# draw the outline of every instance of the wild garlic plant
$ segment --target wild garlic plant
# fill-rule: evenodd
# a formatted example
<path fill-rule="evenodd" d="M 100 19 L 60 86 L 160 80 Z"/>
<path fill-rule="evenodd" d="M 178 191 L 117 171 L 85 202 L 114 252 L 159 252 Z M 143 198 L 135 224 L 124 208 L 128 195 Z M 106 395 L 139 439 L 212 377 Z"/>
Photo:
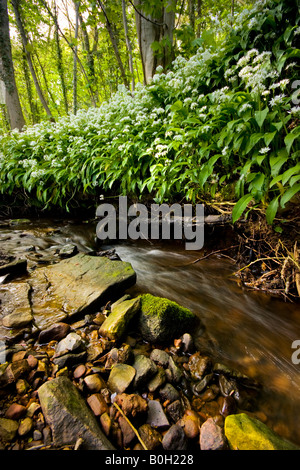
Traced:
<path fill-rule="evenodd" d="M 14 131 L 0 138 L 0 188 L 2 193 L 26 192 L 32 203 L 45 207 L 71 207 L 91 200 L 103 192 L 153 200 L 157 202 L 180 200 L 195 202 L 230 200 L 236 202 L 233 212 L 233 221 L 239 219 L 248 207 L 258 206 L 265 210 L 268 222 L 272 223 L 280 207 L 284 207 L 300 190 L 299 107 L 293 86 L 299 78 L 298 60 L 300 52 L 296 45 L 299 34 L 299 11 L 282 0 L 267 0 L 256 4 L 254 9 L 242 13 L 236 20 L 236 29 L 228 28 L 228 35 L 218 47 L 202 45 L 192 58 L 177 57 L 170 70 L 157 69 L 151 84 L 146 87 L 140 84 L 136 88 L 134 97 L 123 85 L 111 99 L 100 107 L 79 111 L 76 116 L 70 114 L 54 123 L 44 122 L 28 128 L 21 133 Z"/>

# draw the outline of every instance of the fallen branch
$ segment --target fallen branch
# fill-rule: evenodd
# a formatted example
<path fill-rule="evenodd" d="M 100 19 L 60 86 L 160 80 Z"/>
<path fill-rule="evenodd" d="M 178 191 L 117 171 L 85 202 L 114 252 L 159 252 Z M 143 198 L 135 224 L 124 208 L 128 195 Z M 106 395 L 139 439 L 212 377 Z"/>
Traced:
<path fill-rule="evenodd" d="M 191 262 L 183 266 L 186 266 L 196 264 L 198 262 L 208 258 L 209 257 L 216 254 L 221 253 L 230 249 L 235 248 L 240 245 L 232 245 L 234 246 L 230 246 L 230 247 L 218 250 L 217 250 L 206 255 Z"/>
<path fill-rule="evenodd" d="M 144 450 L 148 450 L 145 444 L 141 438 L 137 430 L 136 429 L 129 420 L 120 407 L 114 402 L 113 404 L 116 408 L 121 414 L 132 429 L 136 435 L 138 439 L 142 446 L 143 446 Z"/>

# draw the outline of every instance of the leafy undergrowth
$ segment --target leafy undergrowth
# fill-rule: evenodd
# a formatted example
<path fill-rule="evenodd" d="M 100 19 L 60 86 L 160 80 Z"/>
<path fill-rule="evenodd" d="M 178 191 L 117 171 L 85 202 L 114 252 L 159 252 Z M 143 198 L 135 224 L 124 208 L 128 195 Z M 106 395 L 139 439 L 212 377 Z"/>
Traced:
<path fill-rule="evenodd" d="M 229 207 L 234 222 L 258 212 L 264 221 L 264 229 L 260 228 L 261 237 L 279 234 L 289 228 L 288 217 L 281 215 L 299 197 L 300 189 L 299 110 L 299 50 L 296 45 L 300 35 L 299 12 L 295 2 L 276 0 L 259 1 L 253 10 L 246 10 L 239 16 L 234 29 L 229 27 L 225 38 L 219 35 L 215 46 L 201 46 L 196 55 L 188 59 L 178 56 L 168 73 L 159 68 L 151 84 L 146 87 L 140 85 L 133 96 L 124 87 L 108 102 L 97 108 L 79 111 L 77 115 L 68 115 L 55 123 L 45 122 L 26 128 L 22 133 L 15 131 L 0 138 L 0 189 L 4 199 L 23 201 L 26 206 L 49 210 L 61 209 L 70 210 L 98 204 L 100 195 L 127 195 L 133 200 L 153 201 L 159 203 L 176 201 L 197 203 L 203 202 L 214 210 L 221 211 Z M 282 287 L 288 293 L 290 288 L 285 274 L 288 270 L 290 259 L 283 268 Z M 278 247 L 271 257 L 279 256 L 284 263 L 284 246 Z M 288 247 L 289 254 L 295 247 Z"/>

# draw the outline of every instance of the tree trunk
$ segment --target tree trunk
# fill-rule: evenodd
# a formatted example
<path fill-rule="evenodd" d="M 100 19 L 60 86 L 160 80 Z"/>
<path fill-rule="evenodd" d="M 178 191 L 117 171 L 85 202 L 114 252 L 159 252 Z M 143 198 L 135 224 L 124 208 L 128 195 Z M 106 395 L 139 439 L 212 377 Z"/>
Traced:
<path fill-rule="evenodd" d="M 129 36 L 128 31 L 128 25 L 126 11 L 126 5 L 125 0 L 122 0 L 122 5 L 123 23 L 125 36 L 126 44 L 128 52 L 129 60 L 129 68 L 131 76 L 132 84 L 131 86 L 132 90 L 130 91 L 134 92 L 135 88 L 135 84 L 134 71 L 133 62 L 132 47 Z"/>
<path fill-rule="evenodd" d="M 145 84 L 149 84 L 151 81 L 158 65 L 162 65 L 165 70 L 173 58 L 172 50 L 173 42 L 173 34 L 175 26 L 175 12 L 177 0 L 169 0 L 167 7 L 162 7 L 159 13 L 155 15 L 148 15 L 138 9 L 139 0 L 134 0 L 135 13 L 137 33 L 143 69 Z M 158 43 L 164 40 L 165 44 L 162 46 L 160 54 L 155 54 L 152 47 L 154 42 Z"/>
<path fill-rule="evenodd" d="M 75 50 L 73 62 L 73 112 L 76 116 L 78 106 L 77 91 L 77 65 L 78 49 L 77 42 L 78 38 L 79 22 L 79 12 L 80 2 L 74 2 L 75 10 Z"/>
<path fill-rule="evenodd" d="M 118 47 L 115 35 L 111 24 L 106 13 L 105 7 L 104 6 L 101 0 L 98 0 L 98 3 L 104 15 L 106 23 L 106 26 L 108 31 L 115 55 L 117 61 L 119 66 L 124 85 L 128 88 L 129 88 L 129 86 L 125 71 Z"/>
<path fill-rule="evenodd" d="M 49 118 L 53 120 L 51 112 L 45 99 L 38 80 L 36 74 L 33 64 L 30 52 L 29 51 L 29 44 L 24 26 L 21 17 L 19 9 L 20 0 L 11 0 L 15 15 L 16 19 L 17 26 L 20 33 L 23 46 L 24 47 L 28 64 L 34 83 L 37 93 L 42 104 Z"/>
<path fill-rule="evenodd" d="M 189 10 L 189 19 L 190 25 L 194 32 L 195 32 L 195 0 L 189 0 L 188 6 Z"/>
<path fill-rule="evenodd" d="M 58 25 L 58 21 L 57 6 L 55 1 L 54 3 L 54 13 L 55 19 L 54 23 L 55 31 L 55 40 L 57 55 L 57 68 L 60 79 L 61 84 L 64 103 L 64 107 L 67 115 L 69 110 L 67 94 L 67 89 L 65 81 L 65 77 L 63 63 L 62 49 L 61 48 L 59 34 Z"/>
<path fill-rule="evenodd" d="M 97 89 L 97 79 L 95 71 L 95 61 L 94 57 L 97 50 L 98 36 L 98 32 L 97 27 L 94 27 L 94 35 L 93 33 L 94 40 L 93 47 L 91 47 L 91 43 L 87 29 L 86 24 L 83 17 L 79 12 L 79 18 L 81 30 L 83 38 L 83 48 L 86 53 L 88 72 L 87 70 L 89 82 L 95 96 L 95 101 L 98 102 Z"/>
<path fill-rule="evenodd" d="M 3 81 L 5 89 L 5 98 L 9 120 L 11 129 L 17 129 L 22 130 L 25 124 L 23 113 L 21 107 L 16 84 L 12 58 L 12 54 L 11 47 L 9 29 L 9 20 L 7 8 L 7 0 L 0 0 L 0 79 Z"/>

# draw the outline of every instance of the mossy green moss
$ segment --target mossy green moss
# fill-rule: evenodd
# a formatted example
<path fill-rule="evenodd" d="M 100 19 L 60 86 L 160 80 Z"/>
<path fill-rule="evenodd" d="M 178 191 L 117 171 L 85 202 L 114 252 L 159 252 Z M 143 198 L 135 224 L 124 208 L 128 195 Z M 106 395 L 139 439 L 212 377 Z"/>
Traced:
<path fill-rule="evenodd" d="M 183 333 L 190 328 L 195 319 L 194 314 L 188 309 L 166 298 L 157 297 L 150 294 L 143 294 L 141 297 L 141 310 L 140 325 L 142 333 L 145 339 L 154 342 L 163 342 L 171 339 Z"/>
<path fill-rule="evenodd" d="M 141 296 L 141 307 L 143 312 L 147 315 L 153 315 L 157 316 L 161 318 L 164 316 L 170 319 L 176 319 L 179 321 L 189 321 L 194 318 L 194 314 L 188 309 L 179 305 L 179 304 L 166 298 L 157 297 L 150 294 L 145 294 Z"/>

